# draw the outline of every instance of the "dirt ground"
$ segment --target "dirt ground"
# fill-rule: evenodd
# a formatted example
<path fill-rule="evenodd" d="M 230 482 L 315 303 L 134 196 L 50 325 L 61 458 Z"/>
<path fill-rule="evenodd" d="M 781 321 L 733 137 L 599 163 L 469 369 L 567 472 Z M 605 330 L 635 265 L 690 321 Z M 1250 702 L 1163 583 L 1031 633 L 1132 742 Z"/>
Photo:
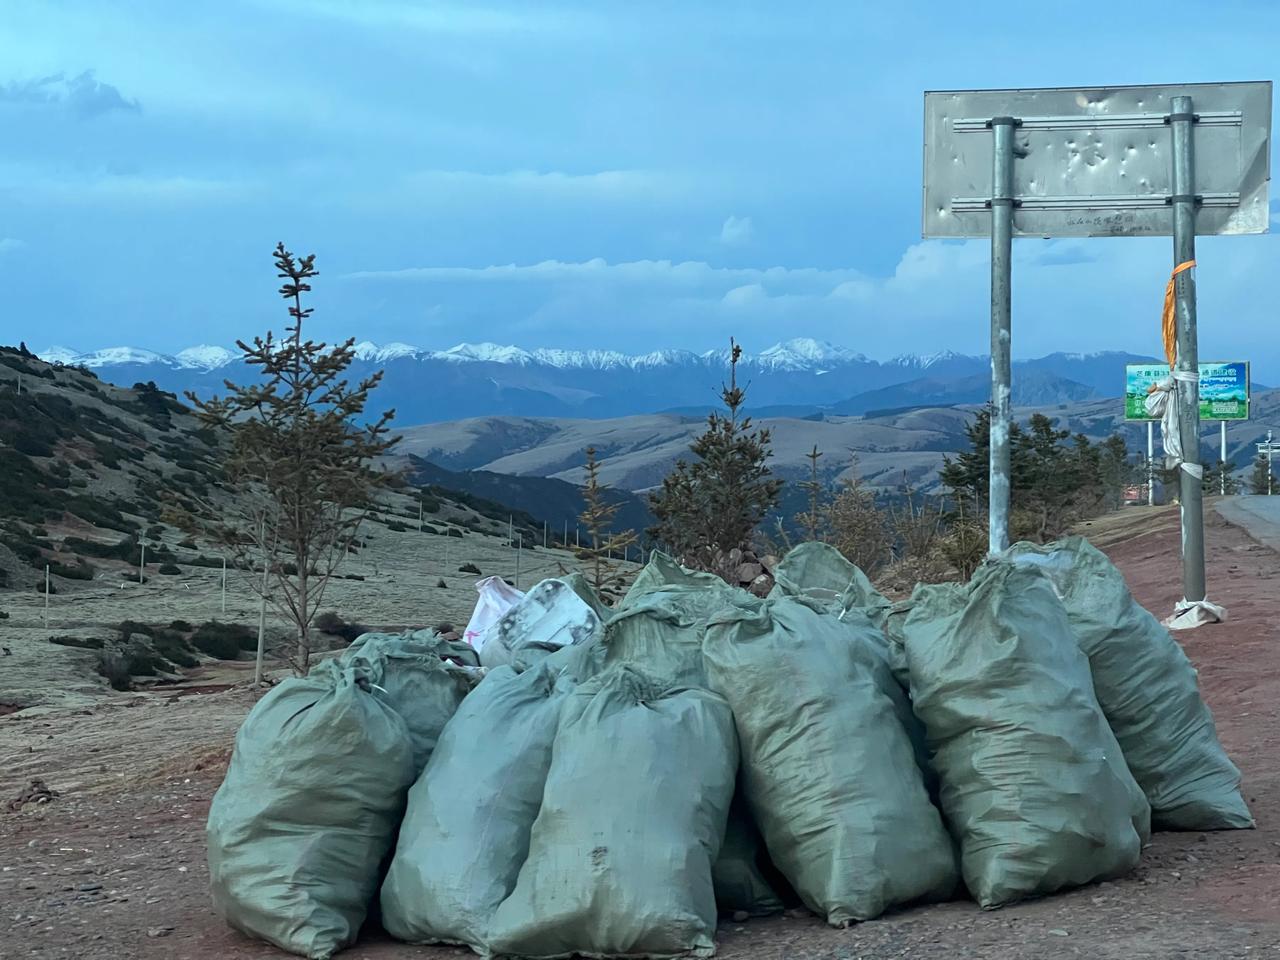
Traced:
<path fill-rule="evenodd" d="M 47 707 L 0 717 L 0 958 L 258 958 L 284 955 L 233 932 L 210 910 L 202 826 L 236 727 L 254 698 L 244 686 L 204 693 L 210 677 L 194 676 L 183 689 L 121 696 L 72 709 Z M 1258 830 L 1223 833 L 1157 834 L 1132 877 L 986 913 L 966 901 L 903 911 L 840 932 L 811 917 L 787 917 L 721 926 L 720 956 L 753 960 L 924 958 L 1231 958 L 1280 956 L 1280 647 L 1280 557 L 1209 512 L 1207 536 L 1212 598 L 1229 608 L 1230 622 L 1179 636 L 1197 667 L 1224 744 L 1241 768 Z M 1139 601 L 1163 616 L 1179 596 L 1176 512 L 1134 509 L 1092 524 L 1085 530 L 1122 567 Z M 381 959 L 455 957 L 467 951 L 403 946 L 371 932 L 343 957 Z M 5 804 L 38 776 L 61 796 L 11 812 Z M 233 679 L 239 664 L 221 668 L 217 683 Z"/>

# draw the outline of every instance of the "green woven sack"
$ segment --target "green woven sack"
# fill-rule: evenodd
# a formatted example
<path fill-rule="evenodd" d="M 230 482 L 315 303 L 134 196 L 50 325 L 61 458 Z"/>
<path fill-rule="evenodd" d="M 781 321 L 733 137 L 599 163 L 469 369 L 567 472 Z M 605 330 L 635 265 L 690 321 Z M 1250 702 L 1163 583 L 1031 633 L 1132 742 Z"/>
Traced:
<path fill-rule="evenodd" d="M 540 811 L 532 829 L 528 855 L 511 895 L 499 907 L 489 930 L 492 953 L 546 959 L 581 954 L 594 957 L 643 957 L 710 956 L 714 951 L 716 905 L 711 872 L 721 844 L 733 794 L 738 755 L 731 714 L 723 699 L 705 690 L 670 687 L 628 666 L 607 670 L 578 687 L 566 700 L 554 744 Z"/>
<path fill-rule="evenodd" d="M 381 658 L 385 665 L 380 684 L 389 702 L 406 722 L 413 747 L 415 778 L 425 768 L 442 730 L 463 699 L 479 679 L 478 660 L 473 649 L 465 642 L 444 640 L 432 631 L 421 630 L 402 634 L 367 633 L 357 638 L 341 655 L 338 663 L 347 665 L 362 657 L 374 656 Z"/>
<path fill-rule="evenodd" d="M 1123 874 L 1135 867 L 1149 830 L 1150 810 L 1095 699 L 1087 660 L 1078 648 L 1065 611 L 1048 579 L 1037 571 L 1004 563 L 987 563 L 966 588 L 917 586 L 903 629 L 914 710 L 925 725 L 932 761 L 941 781 L 941 806 L 960 845 L 962 872 L 970 893 L 986 908 Z"/>
<path fill-rule="evenodd" d="M 643 598 L 653 593 L 665 591 L 682 591 L 706 598 L 707 603 L 718 604 L 717 595 L 738 592 L 719 577 L 710 573 L 691 570 L 682 566 L 675 559 L 660 551 L 653 551 L 648 562 L 636 577 L 628 591 L 615 609 L 622 610 L 632 607 Z"/>
<path fill-rule="evenodd" d="M 631 665 L 674 686 L 706 686 L 706 671 L 703 662 L 702 641 L 706 620 L 701 611 L 702 599 L 688 593 L 664 593 L 650 595 L 616 614 L 605 626 L 602 643 L 605 667 Z"/>
<path fill-rule="evenodd" d="M 712 874 L 717 907 L 722 913 L 731 914 L 744 912 L 754 917 L 762 917 L 781 912 L 785 905 L 766 877 L 767 852 L 744 796 L 738 791 L 733 799 L 720 852 L 713 866 Z"/>
<path fill-rule="evenodd" d="M 879 651 L 898 681 L 899 689 L 887 688 L 900 721 L 911 739 L 916 759 L 931 797 L 936 800 L 937 778 L 930 764 L 922 725 L 913 713 L 908 695 L 909 682 L 901 646 L 890 639 L 890 619 L 901 604 L 893 604 L 875 589 L 866 575 L 831 545 L 820 542 L 807 542 L 794 547 L 774 570 L 776 582 L 771 596 L 806 597 L 818 603 L 835 616 L 853 622 L 851 615 L 856 610 L 884 632 L 858 631 L 860 641 Z"/>
<path fill-rule="evenodd" d="M 208 856 L 214 906 L 234 928 L 291 952 L 321 960 L 354 942 L 377 890 L 380 866 L 392 847 L 413 773 L 413 754 L 406 723 L 374 688 L 382 676 L 383 661 L 376 656 L 355 658 L 345 669 L 332 660 L 318 665 L 307 678 L 289 679 L 275 687 L 253 708 L 239 730 L 226 778 L 212 799 L 207 826 Z"/>
<path fill-rule="evenodd" d="M 1151 804 L 1153 826 L 1166 829 L 1199 830 L 1250 828 L 1255 824 L 1240 792 L 1240 774 L 1219 743 L 1212 715 L 1199 694 L 1196 671 L 1168 630 L 1132 598 L 1122 575 L 1104 554 L 1083 538 L 1076 536 L 1042 546 L 1029 543 L 1017 543 L 1007 552 L 1013 563 L 1037 567 L 1051 579 L 1061 597 L 1079 645 L 1089 659 L 1097 699 L 1116 736 L 1129 767 Z"/>
<path fill-rule="evenodd" d="M 487 928 L 494 911 L 511 892 L 528 851 L 530 832 L 541 804 L 560 708 L 572 683 L 558 683 L 553 671 L 542 665 L 517 674 L 511 666 L 495 667 L 466 699 L 446 727 L 424 772 L 409 792 L 407 809 L 395 853 L 380 894 L 383 925 L 397 939 L 418 943 L 462 943 L 482 952 L 487 944 Z"/>
<path fill-rule="evenodd" d="M 936 808 L 930 801 L 893 697 L 902 694 L 884 659 L 878 629 L 855 609 L 843 621 L 812 600 L 783 596 L 744 605 L 713 620 L 703 645 L 711 684 L 732 706 L 741 746 L 743 786 L 752 812 L 775 864 L 809 908 L 837 926 L 872 919 L 895 905 L 949 897 L 957 883 L 952 845 Z"/>
<path fill-rule="evenodd" d="M 866 574 L 830 544 L 812 540 L 794 547 L 773 570 L 775 584 L 771 596 L 805 596 L 818 601 L 836 614 L 853 609 L 861 610 L 876 626 L 882 624 L 891 602 L 877 591 Z"/>
<path fill-rule="evenodd" d="M 603 643 L 605 666 L 632 664 L 647 674 L 676 686 L 707 686 L 702 643 L 707 623 L 714 614 L 752 597 L 712 574 L 688 570 L 660 552 L 654 552 L 649 563 L 642 570 L 612 617 L 605 625 Z"/>
<path fill-rule="evenodd" d="M 895 677 L 904 689 L 910 689 L 910 674 L 906 657 L 904 629 L 907 618 L 914 604 L 910 598 L 893 603 L 885 615 L 882 628 L 886 642 L 888 662 Z M 964 590 L 963 586 L 959 584 L 928 584 L 930 589 L 947 589 Z M 917 585 L 918 590 L 925 585 Z"/>

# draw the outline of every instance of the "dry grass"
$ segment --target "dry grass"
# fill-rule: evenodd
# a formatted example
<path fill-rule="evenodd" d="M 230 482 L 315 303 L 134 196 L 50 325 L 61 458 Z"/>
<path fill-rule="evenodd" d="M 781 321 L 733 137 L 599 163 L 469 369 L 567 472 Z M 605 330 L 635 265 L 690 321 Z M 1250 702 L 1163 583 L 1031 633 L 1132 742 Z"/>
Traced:
<path fill-rule="evenodd" d="M 0 622 L 0 643 L 13 652 L 0 663 L 0 702 L 29 707 L 75 707 L 116 695 L 94 671 L 94 652 L 49 643 L 49 636 L 116 637 L 116 626 L 126 619 L 161 626 L 180 619 L 196 624 L 214 619 L 256 630 L 259 604 L 246 576 L 229 570 L 225 613 L 222 607 L 220 568 L 183 566 L 181 576 L 151 578 L 144 584 L 137 583 L 136 569 L 110 564 L 95 581 L 68 583 L 50 602 L 48 628 L 44 623 L 44 597 L 29 591 L 0 592 L 0 605 L 11 617 Z M 517 556 L 502 537 L 469 532 L 462 539 L 409 529 L 396 532 L 379 523 L 370 524 L 368 546 L 347 560 L 340 573 L 364 579 L 334 578 L 321 608 L 374 629 L 420 628 L 448 622 L 461 626 L 467 622 L 476 601 L 475 580 L 493 574 L 516 579 Z M 524 549 L 519 556 L 520 588 L 582 566 L 568 551 Z M 288 643 L 287 621 L 269 607 L 267 618 L 269 649 Z M 479 576 L 458 572 L 467 563 L 482 571 Z M 407 509 L 413 502 L 397 495 L 398 506 Z"/>

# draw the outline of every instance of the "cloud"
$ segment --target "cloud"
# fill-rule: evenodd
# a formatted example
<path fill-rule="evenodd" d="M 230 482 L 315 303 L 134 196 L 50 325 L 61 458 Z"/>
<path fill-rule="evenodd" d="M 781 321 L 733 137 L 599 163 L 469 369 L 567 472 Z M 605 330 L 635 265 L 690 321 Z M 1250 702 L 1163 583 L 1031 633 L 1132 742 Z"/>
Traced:
<path fill-rule="evenodd" d="M 24 241 L 18 239 L 5 237 L 0 237 L 0 255 L 14 251 L 25 247 L 26 245 Z"/>
<path fill-rule="evenodd" d="M 847 269 L 828 270 L 810 267 L 792 268 L 782 266 L 738 268 L 717 267 L 701 261 L 644 260 L 610 263 L 601 258 L 578 262 L 549 260 L 527 265 L 508 264 L 477 267 L 438 266 L 379 271 L 360 271 L 344 275 L 346 279 L 442 282 L 495 283 L 530 283 L 599 282 L 686 288 L 718 288 L 721 294 L 735 287 L 753 284 L 778 290 L 806 290 L 825 295 L 839 284 L 864 278 L 859 271 Z"/>
<path fill-rule="evenodd" d="M 719 237 L 721 243 L 730 246 L 736 246 L 744 244 L 752 239 L 754 232 L 752 220 L 750 216 L 740 217 L 730 215 L 723 223 Z"/>
<path fill-rule="evenodd" d="M 11 82 L 0 87 L 0 102 L 55 105 L 64 108 L 80 119 L 89 119 L 114 111 L 140 112 L 139 101 L 126 99 L 114 85 L 98 81 L 93 70 L 87 70 L 69 79 L 62 72 L 32 80 Z"/>
<path fill-rule="evenodd" d="M 451 306 L 446 330 L 472 336 L 478 323 L 488 338 L 641 349 L 656 343 L 700 349 L 733 333 L 746 342 L 774 342 L 782 329 L 851 346 L 870 355 L 888 356 L 908 349 L 986 351 L 989 337 L 989 244 L 985 241 L 929 241 L 908 246 L 890 275 L 873 276 L 851 268 L 787 267 L 720 267 L 701 261 L 642 260 L 611 262 L 601 259 L 479 266 L 441 266 L 346 274 L 347 278 L 376 286 L 378 296 L 411 311 L 446 297 Z M 1055 242 L 1026 239 L 1014 244 L 1014 353 L 1034 357 L 1056 350 L 1159 350 L 1158 310 L 1168 271 L 1168 243 L 1163 238 Z M 1203 238 L 1200 284 L 1202 353 L 1275 362 L 1280 357 L 1259 338 L 1263 322 L 1256 305 L 1265 286 L 1260 281 L 1276 253 L 1275 238 Z"/>
<path fill-rule="evenodd" d="M 874 291 L 875 284 L 868 280 L 848 280 L 840 283 L 833 288 L 828 295 L 828 298 L 834 300 L 867 301 Z"/>
<path fill-rule="evenodd" d="M 24 81 L 15 80 L 0 86 L 0 102 L 23 103 L 55 103 L 60 101 L 62 96 L 59 86 L 64 84 L 64 75 L 60 73 L 37 79 Z"/>
<path fill-rule="evenodd" d="M 246 182 L 163 175 L 156 176 L 111 174 L 93 175 L 83 178 L 42 178 L 18 175 L 11 171 L 0 171 L 0 193 L 8 192 L 10 202 L 26 201 L 74 204 L 111 203 L 137 204 L 146 203 L 178 205 L 221 202 L 245 198 L 252 193 L 255 185 Z"/>
<path fill-rule="evenodd" d="M 136 99 L 130 100 L 126 99 L 115 86 L 96 80 L 92 70 L 88 70 L 67 82 L 66 102 L 77 115 L 86 118 L 100 115 L 115 110 L 130 112 L 140 112 L 140 105 Z"/>
<path fill-rule="evenodd" d="M 721 301 L 726 307 L 749 307 L 763 301 L 767 296 L 763 287 L 759 282 L 735 287 L 724 294 Z"/>

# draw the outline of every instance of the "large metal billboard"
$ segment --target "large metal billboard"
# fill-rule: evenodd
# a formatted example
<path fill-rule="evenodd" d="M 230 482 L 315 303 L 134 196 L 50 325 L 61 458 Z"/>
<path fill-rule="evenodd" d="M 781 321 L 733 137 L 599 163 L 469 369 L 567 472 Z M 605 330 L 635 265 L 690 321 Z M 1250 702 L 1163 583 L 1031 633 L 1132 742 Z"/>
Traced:
<path fill-rule="evenodd" d="M 1199 366 L 1199 391 L 1200 419 L 1205 420 L 1247 420 L 1249 416 L 1249 362 L 1210 362 L 1200 361 Z M 1125 370 L 1125 420 L 1160 420 L 1146 413 L 1145 402 L 1151 388 L 1170 376 L 1168 364 L 1127 364 Z"/>
<path fill-rule="evenodd" d="M 1205 600 L 1198 345 L 1195 280 L 1196 235 L 1267 233 L 1271 82 L 926 92 L 922 229 L 924 237 L 990 237 L 991 249 L 991 318 L 992 412 L 989 450 L 988 549 L 993 556 L 1008 547 L 1011 494 L 1011 445 L 1012 241 L 1014 237 L 1171 236 L 1173 255 L 1159 331 L 1165 345 L 1175 389 L 1163 395 L 1169 415 L 1163 434 L 1166 451 L 1177 465 L 1181 508 L 1184 599 L 1168 623 L 1179 628 L 1221 618 L 1221 609 Z"/>
<path fill-rule="evenodd" d="M 1268 225 L 1269 137 L 1271 118 L 1271 82 L 1258 82 L 1117 87 L 947 91 L 925 93 L 923 236 L 927 237 L 983 237 L 990 236 L 993 146 L 990 119 L 999 116 L 1014 116 L 1014 236 L 1075 237 L 1132 235 L 1167 236 L 1172 234 L 1171 97 L 1189 95 L 1194 103 L 1197 213 L 1196 235 L 1265 233 Z"/>

